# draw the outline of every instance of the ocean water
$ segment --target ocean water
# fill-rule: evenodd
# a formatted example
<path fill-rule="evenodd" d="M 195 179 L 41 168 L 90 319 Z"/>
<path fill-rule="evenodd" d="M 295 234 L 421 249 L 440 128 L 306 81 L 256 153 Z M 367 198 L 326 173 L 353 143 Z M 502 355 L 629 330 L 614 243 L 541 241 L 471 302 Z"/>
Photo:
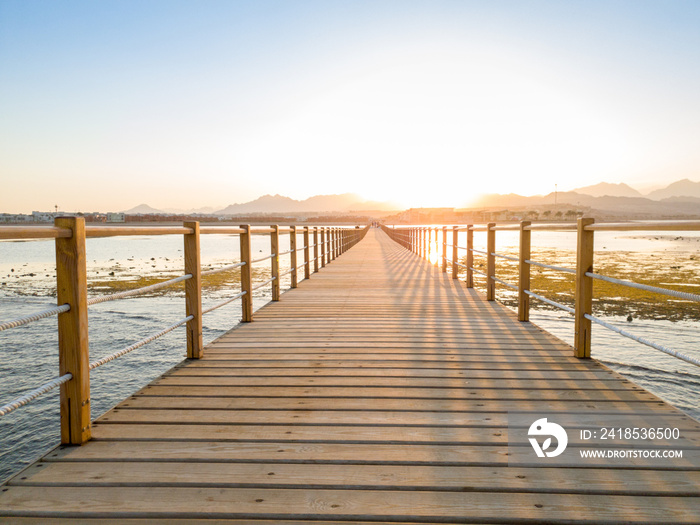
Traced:
<path fill-rule="evenodd" d="M 594 325 L 593 332 L 593 357 L 700 420 L 700 369 Z M 110 283 L 143 277 L 164 278 L 183 274 L 182 236 L 137 237 L 89 239 L 87 245 L 88 281 L 93 284 L 90 295 L 111 293 Z M 172 324 L 185 316 L 183 292 L 174 291 L 90 306 L 89 315 L 91 360 L 106 356 Z M 11 320 L 55 305 L 54 241 L 0 242 L 0 321 Z M 58 375 L 56 318 L 52 317 L 0 333 L 0 406 Z M 97 369 L 91 375 L 91 411 L 94 419 L 184 359 L 184 331 L 182 327 L 163 337 Z M 58 391 L 56 390 L 0 419 L 0 481 L 15 473 L 59 441 Z M 599 234 L 596 239 L 596 250 L 676 254 L 687 259 L 700 251 L 700 234 L 676 236 L 651 232 L 635 232 L 624 234 Z M 700 358 L 698 340 L 700 325 L 698 321 L 636 320 L 629 324 L 624 317 L 607 316 L 606 320 L 647 338 Z M 239 261 L 238 237 L 226 235 L 202 235 L 202 263 L 204 268 L 224 266 Z M 531 321 L 568 343 L 573 340 L 573 318 L 567 313 L 540 308 L 533 302 Z M 233 327 L 241 318 L 240 300 L 204 316 L 204 339 L 206 344 Z M 565 251 L 575 249 L 574 235 L 539 231 L 533 238 L 533 246 L 544 249 L 555 248 Z M 203 293 L 203 305 L 205 309 L 239 292 L 238 285 L 224 281 Z M 517 233 L 499 232 L 497 250 L 508 253 L 517 246 Z M 253 236 L 253 258 L 262 257 L 270 253 L 269 236 Z M 258 308 L 270 300 L 270 287 L 264 287 L 254 292 L 254 308 Z M 269 260 L 255 265 L 259 282 L 269 277 Z M 289 235 L 280 235 L 281 253 L 289 249 Z M 289 255 L 279 259 L 282 273 L 289 268 Z M 475 248 L 482 249 L 485 235 L 475 234 Z M 288 289 L 290 281 L 288 275 L 281 280 L 282 289 Z M 304 246 L 300 234 L 297 246 Z"/>

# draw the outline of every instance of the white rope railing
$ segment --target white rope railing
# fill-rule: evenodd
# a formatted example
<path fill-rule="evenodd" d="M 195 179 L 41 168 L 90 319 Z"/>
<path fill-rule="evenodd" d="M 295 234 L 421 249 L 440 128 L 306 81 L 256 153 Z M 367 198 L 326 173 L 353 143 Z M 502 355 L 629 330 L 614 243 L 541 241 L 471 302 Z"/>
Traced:
<path fill-rule="evenodd" d="M 110 301 L 122 299 L 143 294 L 163 288 L 189 279 L 193 277 L 192 274 L 185 274 L 185 275 L 163 282 L 132 290 L 91 298 L 87 300 L 87 305 L 92 305 Z"/>
<path fill-rule="evenodd" d="M 472 271 L 472 272 L 487 278 L 489 277 L 487 273 L 479 271 L 474 268 L 470 267 L 467 268 Z"/>
<path fill-rule="evenodd" d="M 548 304 L 555 307 L 568 312 L 568 313 L 575 314 L 575 310 L 574 309 L 560 303 L 551 300 L 547 298 L 532 292 L 528 290 L 525 290 L 524 293 L 532 297 Z"/>
<path fill-rule="evenodd" d="M 525 263 L 536 266 L 555 270 L 573 274 L 576 274 L 576 271 L 573 269 L 541 263 L 530 260 L 525 260 Z"/>
<path fill-rule="evenodd" d="M 276 277 L 272 277 L 272 278 L 254 287 L 253 287 L 251 291 L 253 291 L 265 286 L 266 285 L 278 278 Z"/>
<path fill-rule="evenodd" d="M 65 312 L 70 311 L 70 305 L 66 304 L 60 306 L 54 307 L 37 313 L 0 324 L 0 331 L 25 325 L 32 322 Z"/>
<path fill-rule="evenodd" d="M 268 259 L 270 259 L 276 256 L 276 254 L 270 254 L 270 255 L 257 259 L 251 261 L 251 264 L 264 261 Z"/>
<path fill-rule="evenodd" d="M 520 290 L 519 289 L 518 287 L 498 278 L 494 276 L 491 276 L 491 279 L 507 287 L 516 291 Z"/>
<path fill-rule="evenodd" d="M 653 342 L 647 339 L 630 333 L 589 314 L 584 314 L 584 317 L 606 328 L 635 341 L 653 348 L 684 361 L 700 367 L 700 360 L 682 353 Z"/>
<path fill-rule="evenodd" d="M 243 291 L 241 292 L 235 296 L 224 301 L 214 306 L 202 311 L 202 315 L 206 314 L 217 309 L 222 307 L 240 298 L 248 292 L 244 291 Z"/>
<path fill-rule="evenodd" d="M 475 253 L 483 254 L 484 255 L 488 255 L 488 252 L 486 251 L 482 251 L 474 248 L 470 248 L 469 250 Z"/>
<path fill-rule="evenodd" d="M 700 295 L 679 291 L 662 288 L 644 284 L 627 281 L 605 276 L 591 272 L 586 272 L 585 275 L 592 278 L 629 287 L 652 292 L 696 302 L 700 302 Z"/>
<path fill-rule="evenodd" d="M 40 396 L 48 392 L 72 379 L 72 375 L 67 373 L 46 383 L 43 385 L 23 395 L 9 403 L 1 407 L 0 408 L 0 417 L 8 414 L 18 408 L 25 405 Z"/>
<path fill-rule="evenodd" d="M 214 274 L 232 270 L 233 269 L 238 268 L 245 265 L 247 263 L 244 261 L 237 263 L 219 268 L 204 271 L 200 271 L 202 276 Z"/>
<path fill-rule="evenodd" d="M 496 257 L 501 258 L 512 261 L 517 262 L 519 262 L 519 258 L 504 255 L 493 252 L 494 253 L 490 254 Z"/>
<path fill-rule="evenodd" d="M 468 266 L 460 263 L 458 262 L 453 262 L 453 263 L 462 268 L 468 268 Z"/>
<path fill-rule="evenodd" d="M 143 346 L 148 343 L 153 341 L 159 338 L 175 329 L 193 319 L 194 319 L 194 315 L 190 315 L 167 328 L 117 352 L 111 355 L 90 363 L 89 370 L 92 370 L 128 353 Z"/>

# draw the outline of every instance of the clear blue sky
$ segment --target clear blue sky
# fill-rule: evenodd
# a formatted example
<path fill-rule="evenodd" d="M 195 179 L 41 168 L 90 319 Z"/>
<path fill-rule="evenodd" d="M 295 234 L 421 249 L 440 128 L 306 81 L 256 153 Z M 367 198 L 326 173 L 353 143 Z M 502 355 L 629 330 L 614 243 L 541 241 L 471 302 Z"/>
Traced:
<path fill-rule="evenodd" d="M 602 182 L 625 182 L 639 188 L 667 183 L 682 178 L 700 179 L 700 1 L 494 1 L 190 1 L 49 1 L 1 0 L 0 11 L 0 211 L 62 210 L 121 210 L 145 202 L 157 207 L 220 207 L 274 192 L 301 199 L 315 194 L 356 192 L 369 199 L 398 201 L 408 206 L 461 205 L 480 192 L 536 194 Z"/>

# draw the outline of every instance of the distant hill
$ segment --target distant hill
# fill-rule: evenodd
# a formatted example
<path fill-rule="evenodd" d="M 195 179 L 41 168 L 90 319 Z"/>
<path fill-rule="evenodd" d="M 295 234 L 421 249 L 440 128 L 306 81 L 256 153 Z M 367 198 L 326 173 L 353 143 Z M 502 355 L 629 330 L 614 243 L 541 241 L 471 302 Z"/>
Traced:
<path fill-rule="evenodd" d="M 128 214 L 201 214 L 224 215 L 268 214 L 291 213 L 308 213 L 312 212 L 323 213 L 354 212 L 373 211 L 378 212 L 399 210 L 399 206 L 388 202 L 366 201 L 357 195 L 349 193 L 334 195 L 317 195 L 304 200 L 297 200 L 281 195 L 264 195 L 250 202 L 232 204 L 223 209 L 217 210 L 211 207 L 193 208 L 188 210 L 175 208 L 156 209 L 146 204 L 142 204 L 122 212 Z"/>
<path fill-rule="evenodd" d="M 640 210 L 656 206 L 659 210 L 670 208 L 675 203 L 685 203 L 697 205 L 700 198 L 700 182 L 694 182 L 687 179 L 683 179 L 672 183 L 664 188 L 653 191 L 645 196 L 625 183 L 617 184 L 604 182 L 594 185 L 577 188 L 572 191 L 556 193 L 556 199 L 559 204 L 593 207 L 604 209 L 612 209 L 616 206 L 621 206 L 625 208 L 637 206 Z M 508 207 L 553 205 L 556 200 L 553 192 L 546 195 L 524 196 L 516 194 L 489 194 L 481 197 L 470 205 L 476 207 Z"/>
<path fill-rule="evenodd" d="M 314 196 L 304 200 L 297 200 L 281 195 L 265 195 L 250 202 L 230 205 L 214 213 L 218 215 L 233 215 L 257 213 L 287 213 L 324 212 L 342 212 L 372 210 L 393 210 L 399 208 L 390 203 L 382 202 L 364 201 L 357 195 L 350 193 L 335 195 L 322 195 Z"/>
<path fill-rule="evenodd" d="M 602 182 L 598 184 L 574 189 L 572 192 L 597 197 L 609 196 L 616 197 L 642 197 L 643 195 L 638 191 L 626 184 L 622 183 L 617 184 Z"/>
<path fill-rule="evenodd" d="M 688 179 L 685 179 L 674 182 L 665 188 L 653 191 L 646 196 L 648 199 L 658 200 L 675 197 L 689 197 L 700 198 L 700 182 L 693 182 Z"/>
<path fill-rule="evenodd" d="M 137 206 L 128 210 L 123 211 L 122 213 L 129 214 L 162 214 L 166 212 L 156 209 L 146 204 L 141 204 Z"/>
<path fill-rule="evenodd" d="M 644 197 L 604 196 L 596 197 L 575 192 L 559 192 L 556 197 L 558 207 L 574 207 L 584 210 L 591 216 L 601 215 L 609 217 L 630 218 L 652 218 L 695 217 L 700 216 L 700 198 L 692 197 L 672 197 L 659 200 L 654 200 Z M 512 209 L 523 208 L 544 207 L 551 210 L 555 201 L 554 192 L 547 195 L 523 196 L 515 194 L 508 194 L 504 195 L 494 194 L 484 196 L 472 205 L 474 207 Z"/>
<path fill-rule="evenodd" d="M 476 201 L 472 203 L 470 207 L 516 207 L 527 206 L 552 205 L 555 203 L 555 195 L 553 192 L 546 195 L 524 196 L 516 194 L 492 194 L 484 195 Z M 568 203 L 574 205 L 578 205 L 587 206 L 597 198 L 575 192 L 558 192 L 556 196 L 557 203 Z"/>

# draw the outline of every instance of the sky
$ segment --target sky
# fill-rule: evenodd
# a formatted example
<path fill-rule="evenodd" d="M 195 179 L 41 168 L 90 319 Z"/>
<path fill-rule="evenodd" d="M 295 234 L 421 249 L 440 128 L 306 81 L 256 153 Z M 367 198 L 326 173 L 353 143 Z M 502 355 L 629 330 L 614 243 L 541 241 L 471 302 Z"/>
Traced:
<path fill-rule="evenodd" d="M 695 0 L 557 0 L 245 1 L 119 0 L 85 1 L 1 0 L 0 9 L 0 212 L 20 213 L 34 210 L 119 211 L 145 202 L 156 208 L 218 208 L 276 193 L 302 200 L 313 195 L 354 192 L 369 200 L 392 201 L 401 206 L 463 206 L 482 193 L 546 194 L 602 182 L 626 183 L 643 191 L 684 178 L 700 179 L 700 3 Z"/>

